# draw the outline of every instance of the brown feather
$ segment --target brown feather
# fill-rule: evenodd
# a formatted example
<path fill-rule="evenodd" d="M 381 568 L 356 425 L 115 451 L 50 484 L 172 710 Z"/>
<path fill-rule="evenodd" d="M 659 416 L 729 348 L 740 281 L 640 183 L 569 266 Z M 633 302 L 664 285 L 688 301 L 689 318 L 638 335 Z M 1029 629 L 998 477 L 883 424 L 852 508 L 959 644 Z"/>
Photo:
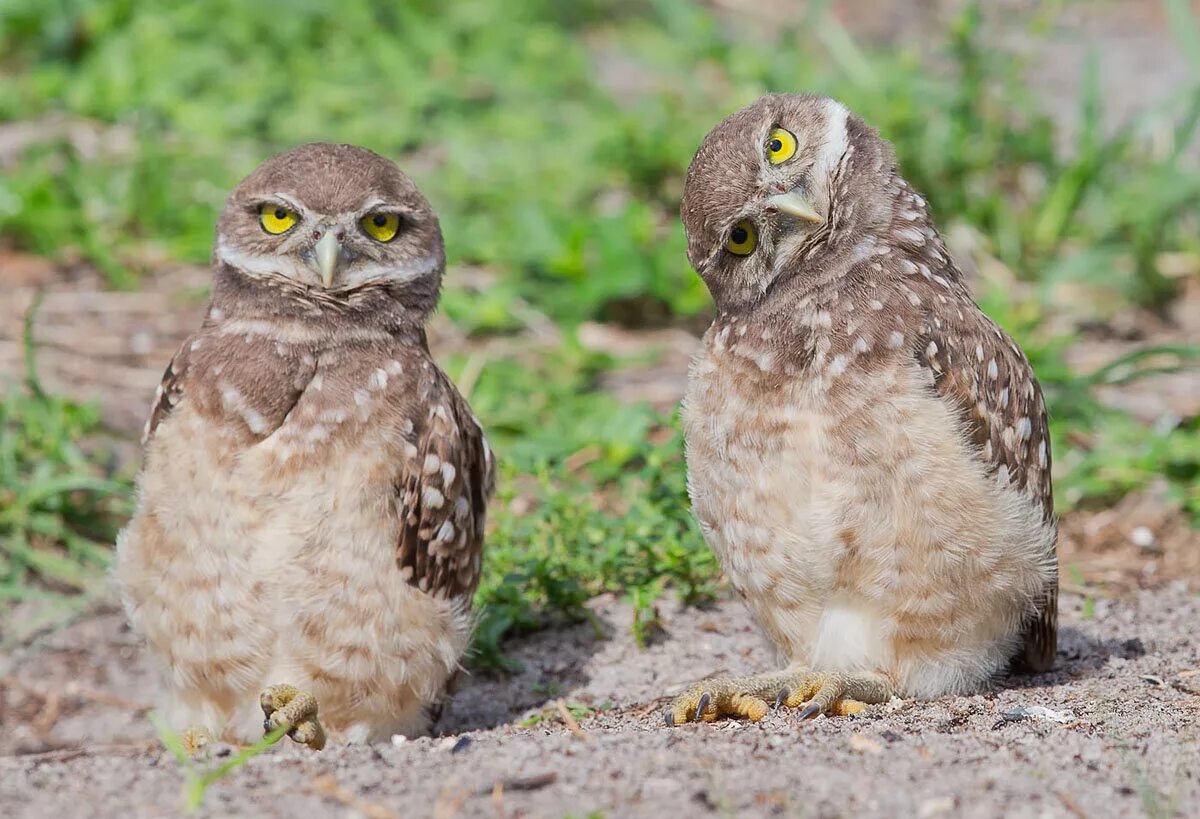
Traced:
<path fill-rule="evenodd" d="M 413 420 L 419 455 L 409 461 L 407 471 L 397 489 L 402 522 L 396 562 L 410 584 L 434 596 L 450 599 L 463 598 L 469 602 L 479 582 L 486 501 L 494 483 L 493 459 L 478 423 L 454 388 L 439 374 L 427 380 L 418 406 L 428 410 Z"/>
<path fill-rule="evenodd" d="M 941 271 L 952 285 L 946 289 L 948 303 L 956 306 L 925 317 L 917 355 L 919 362 L 933 373 L 935 391 L 955 408 L 990 473 L 1025 491 L 1050 525 L 1054 522 L 1049 426 L 1041 389 L 1023 352 L 1007 334 L 978 309 L 967 292 L 957 271 Z M 1014 659 L 1015 666 L 1030 671 L 1046 671 L 1053 665 L 1057 643 L 1057 572 L 1042 600 L 1036 601 L 1022 638 L 1022 649 Z M 1056 563 L 1056 555 L 1047 556 Z"/>
<path fill-rule="evenodd" d="M 150 440 L 157 428 L 182 398 L 184 381 L 188 368 L 189 353 L 194 337 L 190 337 L 185 340 L 168 365 L 163 375 L 151 407 L 141 440 L 143 446 Z"/>

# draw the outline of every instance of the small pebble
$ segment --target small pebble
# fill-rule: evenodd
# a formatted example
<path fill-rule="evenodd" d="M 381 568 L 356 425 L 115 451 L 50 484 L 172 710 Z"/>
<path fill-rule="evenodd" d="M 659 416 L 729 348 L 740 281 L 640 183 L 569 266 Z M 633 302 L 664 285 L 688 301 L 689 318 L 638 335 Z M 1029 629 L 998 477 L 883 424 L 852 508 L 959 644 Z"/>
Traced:
<path fill-rule="evenodd" d="M 955 804 L 954 798 L 949 796 L 944 796 L 927 799 L 921 803 L 918 809 L 918 816 L 921 819 L 930 819 L 947 814 L 954 810 Z"/>

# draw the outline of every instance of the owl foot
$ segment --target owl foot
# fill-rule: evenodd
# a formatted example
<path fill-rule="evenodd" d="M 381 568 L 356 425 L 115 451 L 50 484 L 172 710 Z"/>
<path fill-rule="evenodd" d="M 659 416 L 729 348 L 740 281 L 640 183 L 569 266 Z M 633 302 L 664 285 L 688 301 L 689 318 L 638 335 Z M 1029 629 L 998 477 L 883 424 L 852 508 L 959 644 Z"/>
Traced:
<path fill-rule="evenodd" d="M 893 693 L 892 685 L 883 675 L 870 673 L 854 674 L 827 673 L 797 670 L 789 672 L 760 675 L 741 678 L 717 678 L 700 682 L 688 689 L 673 702 L 665 713 L 666 725 L 673 726 L 689 722 L 712 722 L 723 717 L 744 717 L 753 722 L 761 720 L 773 706 L 803 707 L 799 715 L 800 719 L 809 719 L 821 714 L 844 716 L 860 713 L 869 704 L 887 701 Z"/>
<path fill-rule="evenodd" d="M 189 727 L 183 731 L 181 737 L 184 748 L 188 756 L 194 758 L 200 755 L 204 748 L 212 742 L 213 738 L 211 734 L 206 728 L 200 727 Z"/>
<path fill-rule="evenodd" d="M 289 726 L 288 736 L 295 741 L 305 745 L 314 750 L 321 750 L 325 745 L 326 739 L 324 730 L 317 718 L 318 706 L 317 700 L 312 694 L 298 689 L 290 685 L 274 685 L 265 689 L 260 695 L 260 703 L 264 713 L 264 731 L 269 732 L 281 726 Z"/>

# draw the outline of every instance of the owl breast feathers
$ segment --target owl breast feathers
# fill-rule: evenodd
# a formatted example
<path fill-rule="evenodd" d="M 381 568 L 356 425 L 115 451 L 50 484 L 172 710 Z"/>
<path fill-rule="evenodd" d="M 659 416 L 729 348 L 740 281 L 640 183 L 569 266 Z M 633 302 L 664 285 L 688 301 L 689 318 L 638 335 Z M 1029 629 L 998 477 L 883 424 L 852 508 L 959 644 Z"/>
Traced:
<path fill-rule="evenodd" d="M 312 692 L 328 729 L 347 740 L 373 740 L 423 730 L 456 671 L 470 634 L 470 600 L 479 582 L 486 503 L 493 481 L 493 461 L 482 431 L 467 405 L 429 355 L 422 327 L 436 296 L 444 256 L 435 216 L 424 199 L 394 165 L 360 148 L 318 145 L 299 149 L 269 161 L 234 191 L 218 231 L 212 304 L 202 327 L 185 342 L 167 369 L 147 425 L 145 462 L 136 514 L 119 539 L 116 572 L 132 622 L 164 669 L 167 713 L 180 728 L 195 726 L 245 742 L 262 734 L 259 689 L 282 683 Z M 380 237 L 393 220 L 399 229 L 386 243 Z"/>

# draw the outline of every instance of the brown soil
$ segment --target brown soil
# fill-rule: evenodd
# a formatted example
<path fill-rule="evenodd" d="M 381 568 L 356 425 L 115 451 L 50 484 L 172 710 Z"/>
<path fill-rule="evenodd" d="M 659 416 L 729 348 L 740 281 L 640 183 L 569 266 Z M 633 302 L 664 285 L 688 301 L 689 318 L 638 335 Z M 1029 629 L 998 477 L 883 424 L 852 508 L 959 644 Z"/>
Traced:
<path fill-rule="evenodd" d="M 791 711 L 772 713 L 760 724 L 733 722 L 668 729 L 660 716 L 664 696 L 705 675 L 769 670 L 773 661 L 741 603 L 727 600 L 706 611 L 663 606 L 664 636 L 645 650 L 633 644 L 629 607 L 604 598 L 591 604 L 606 633 L 599 638 L 591 625 L 541 633 L 511 646 L 523 670 L 507 678 L 469 677 L 439 726 L 448 735 L 374 747 L 344 746 L 313 753 L 286 740 L 211 787 L 202 816 L 583 816 L 598 810 L 609 816 L 1011 816 L 1016 817 L 1189 816 L 1200 806 L 1200 598 L 1176 587 L 1116 600 L 1099 600 L 1085 618 L 1082 597 L 1066 594 L 1058 668 L 1052 674 L 1006 679 L 994 693 L 924 702 L 895 700 L 858 716 L 799 723 Z M 179 812 L 183 779 L 176 761 L 156 744 L 143 708 L 153 699 L 153 675 L 118 611 L 109 606 L 9 656 L 0 670 L 0 799 L 1 814 L 12 817 L 166 816 Z M 579 718 L 577 731 L 566 726 L 553 702 L 556 698 L 599 711 Z M 1065 724 L 1036 716 L 1014 721 L 1003 715 L 1038 705 L 1063 715 Z"/>

